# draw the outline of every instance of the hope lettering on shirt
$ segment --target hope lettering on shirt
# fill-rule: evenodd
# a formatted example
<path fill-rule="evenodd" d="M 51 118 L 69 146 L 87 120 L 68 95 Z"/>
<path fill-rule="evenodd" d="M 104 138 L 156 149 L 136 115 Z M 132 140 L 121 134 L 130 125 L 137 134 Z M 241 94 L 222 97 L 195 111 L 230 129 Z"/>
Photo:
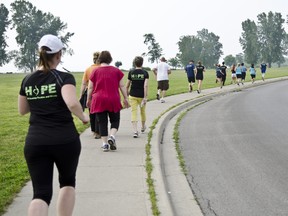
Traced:
<path fill-rule="evenodd" d="M 143 80 L 144 78 L 144 74 L 132 74 L 131 77 L 133 80 Z"/>
<path fill-rule="evenodd" d="M 38 99 L 42 99 L 54 97 L 57 97 L 56 84 L 57 83 L 52 83 L 54 84 L 43 85 L 39 86 L 39 87 L 35 85 L 36 86 L 29 86 L 25 87 L 25 92 L 28 100 Z"/>

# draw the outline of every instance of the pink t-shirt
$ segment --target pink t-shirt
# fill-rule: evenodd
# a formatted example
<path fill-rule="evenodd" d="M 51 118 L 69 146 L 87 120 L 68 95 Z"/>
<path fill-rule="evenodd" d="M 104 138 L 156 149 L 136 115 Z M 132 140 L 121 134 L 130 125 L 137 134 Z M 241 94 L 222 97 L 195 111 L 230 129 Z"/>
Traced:
<path fill-rule="evenodd" d="M 91 113 L 97 113 L 106 111 L 113 112 L 119 112 L 122 108 L 121 102 L 121 98 L 119 92 L 119 83 L 121 79 L 122 79 L 124 75 L 122 71 L 117 68 L 113 66 L 100 66 L 93 71 L 90 77 L 94 87 L 92 93 L 92 98 L 90 110 Z"/>

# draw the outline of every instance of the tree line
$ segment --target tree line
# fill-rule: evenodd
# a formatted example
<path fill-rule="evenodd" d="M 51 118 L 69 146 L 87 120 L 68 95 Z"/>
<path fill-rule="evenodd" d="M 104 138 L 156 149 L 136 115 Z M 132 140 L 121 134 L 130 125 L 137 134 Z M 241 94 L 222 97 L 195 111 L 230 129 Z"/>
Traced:
<path fill-rule="evenodd" d="M 267 63 L 270 68 L 272 63 L 277 63 L 279 67 L 285 60 L 285 55 L 287 55 L 288 49 L 288 35 L 285 31 L 284 27 L 285 19 L 283 19 L 281 13 L 274 13 L 270 11 L 268 14 L 262 13 L 257 16 L 257 25 L 255 22 L 248 19 L 242 22 L 242 32 L 239 41 L 243 52 L 239 53 L 235 56 L 231 55 L 231 54 L 224 57 L 224 62 L 228 65 L 245 62 L 249 64 L 263 62 Z M 201 60 L 202 63 L 208 68 L 214 67 L 216 63 L 218 63 L 220 58 L 223 53 L 222 49 L 223 45 L 219 42 L 220 37 L 206 29 L 202 29 L 201 31 L 197 31 L 197 35 L 189 35 L 181 36 L 179 42 L 177 43 L 179 52 L 175 57 L 168 60 L 171 66 L 176 68 L 185 66 L 192 59 L 196 61 Z M 142 54 L 150 57 L 147 59 L 152 63 L 162 55 L 162 49 L 155 39 L 154 34 L 144 34 L 144 43 L 148 45 L 148 52 Z M 288 14 L 287 16 L 287 24 L 288 22 Z"/>
<path fill-rule="evenodd" d="M 34 71 L 38 61 L 38 50 L 37 43 L 44 34 L 54 34 L 60 37 L 65 47 L 64 54 L 73 55 L 73 50 L 68 45 L 74 33 L 66 31 L 67 27 L 67 23 L 62 22 L 59 17 L 56 17 L 50 13 L 46 13 L 39 10 L 28 1 L 24 0 L 17 0 L 10 4 L 11 8 L 11 19 L 9 19 L 9 11 L 3 3 L 0 4 L 0 67 L 8 63 L 13 60 L 16 67 L 21 70 L 28 71 Z M 288 36 L 284 28 L 285 21 L 280 13 L 269 12 L 268 14 L 262 13 L 257 16 L 257 22 L 248 19 L 242 22 L 242 32 L 239 41 L 243 52 L 236 55 L 237 56 L 228 55 L 223 58 L 228 66 L 238 62 L 255 63 L 266 62 L 270 67 L 272 63 L 276 63 L 280 66 L 285 60 L 285 55 L 287 55 L 288 45 Z M 174 57 L 168 60 L 169 64 L 175 68 L 184 66 L 192 59 L 196 61 L 201 60 L 204 65 L 208 68 L 212 67 L 218 62 L 223 52 L 223 46 L 220 42 L 220 37 L 206 29 L 199 30 L 196 35 L 185 35 L 180 37 L 177 43 L 179 52 Z M 149 62 L 153 63 L 159 59 L 163 54 L 163 50 L 152 33 L 144 34 L 144 42 L 148 47 L 148 52 L 141 55 L 147 56 Z M 20 48 L 17 50 L 12 50 L 8 51 L 8 48 L 6 32 L 9 27 L 16 30 L 17 35 L 15 39 L 17 44 Z M 122 65 L 122 61 L 117 61 L 117 67 Z"/>

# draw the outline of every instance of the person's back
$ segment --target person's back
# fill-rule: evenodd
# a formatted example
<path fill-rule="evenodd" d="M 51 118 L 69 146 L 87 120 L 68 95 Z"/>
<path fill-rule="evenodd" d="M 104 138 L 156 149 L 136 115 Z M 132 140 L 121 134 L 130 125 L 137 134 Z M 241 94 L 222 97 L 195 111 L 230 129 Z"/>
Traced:
<path fill-rule="evenodd" d="M 200 74 L 201 73 L 202 75 L 205 69 L 205 67 L 201 64 L 199 64 L 196 66 L 197 74 Z"/>
<path fill-rule="evenodd" d="M 222 64 L 220 68 L 222 73 L 225 75 L 226 75 L 226 71 L 227 67 L 225 64 Z"/>
<path fill-rule="evenodd" d="M 187 77 L 194 77 L 195 76 L 195 72 L 194 69 L 195 71 L 195 66 L 193 62 L 190 61 L 189 63 L 185 68 L 186 74 L 187 72 Z"/>
<path fill-rule="evenodd" d="M 237 75 L 242 74 L 242 69 L 240 65 L 240 64 L 236 67 L 236 71 L 235 69 Z"/>
<path fill-rule="evenodd" d="M 61 144 L 69 142 L 77 137 L 78 133 L 73 122 L 73 118 L 64 101 L 61 94 L 62 85 L 71 84 L 75 85 L 75 80 L 72 74 L 55 70 L 51 70 L 50 72 L 46 72 L 39 70 L 26 77 L 23 82 L 20 94 L 23 95 L 25 94 L 29 103 L 30 109 L 30 129 L 27 138 L 28 142 L 38 142 L 42 145 L 49 145 L 52 143 L 56 144 L 57 143 Z M 48 128 L 49 133 L 43 133 L 43 131 L 47 131 Z M 62 127 L 64 123 L 66 127 Z"/>
<path fill-rule="evenodd" d="M 257 74 L 256 73 L 256 69 L 255 71 L 254 65 L 253 67 L 251 66 L 249 70 L 250 70 L 250 74 L 253 75 Z"/>
<path fill-rule="evenodd" d="M 231 73 L 233 73 L 231 74 L 236 73 L 236 65 L 234 63 L 231 68 Z"/>
<path fill-rule="evenodd" d="M 169 65 L 166 62 L 162 61 L 157 65 L 157 81 L 166 80 L 167 80 L 169 79 L 168 74 L 169 76 L 168 72 L 169 73 L 170 69 Z"/>
<path fill-rule="evenodd" d="M 93 113 L 98 112 L 102 112 L 106 110 L 113 112 L 113 111 L 117 112 L 122 109 L 121 103 L 118 100 L 120 96 L 119 91 L 119 82 L 122 78 L 123 77 L 123 73 L 117 68 L 113 66 L 107 65 L 109 66 L 101 66 L 96 69 L 95 70 L 92 74 L 90 78 L 90 80 L 95 81 L 92 96 L 95 100 L 92 100 L 91 108 L 91 112 Z"/>
<path fill-rule="evenodd" d="M 263 73 L 267 72 L 266 71 L 267 66 L 266 63 L 261 63 L 260 68 L 261 68 L 261 72 Z"/>
<path fill-rule="evenodd" d="M 138 97 L 143 98 L 144 96 L 144 87 L 145 79 L 148 79 L 149 77 L 149 76 L 148 72 L 142 69 L 137 69 L 137 68 L 130 72 L 128 79 L 132 80 L 131 81 L 130 95 L 134 97 Z"/>

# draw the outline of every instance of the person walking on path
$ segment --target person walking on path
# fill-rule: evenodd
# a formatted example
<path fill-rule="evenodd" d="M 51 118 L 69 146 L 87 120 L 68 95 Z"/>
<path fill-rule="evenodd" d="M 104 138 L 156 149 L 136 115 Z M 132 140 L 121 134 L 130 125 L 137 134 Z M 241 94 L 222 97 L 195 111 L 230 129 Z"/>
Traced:
<path fill-rule="evenodd" d="M 131 119 L 132 125 L 134 132 L 133 137 L 136 138 L 139 136 L 138 128 L 137 123 L 138 125 L 138 107 L 140 107 L 141 127 L 141 131 L 143 134 L 146 129 L 146 107 L 148 92 L 148 84 L 149 76 L 148 72 L 142 69 L 143 61 L 143 57 L 139 56 L 136 56 L 133 61 L 133 65 L 135 66 L 135 69 L 130 71 L 128 75 L 128 79 L 126 85 L 126 90 L 129 96 L 129 101 L 131 108 Z"/>
<path fill-rule="evenodd" d="M 236 70 L 237 84 L 239 87 L 241 80 L 242 82 L 242 70 L 241 65 L 242 64 L 238 63 L 235 72 Z"/>
<path fill-rule="evenodd" d="M 243 64 L 245 63 L 241 63 L 241 69 L 242 73 L 241 71 L 242 75 L 242 76 L 241 80 L 243 86 L 244 85 L 244 81 L 245 83 L 247 69 L 245 65 Z"/>
<path fill-rule="evenodd" d="M 232 81 L 231 79 L 231 85 L 232 83 L 235 84 L 237 83 L 236 69 L 236 65 L 234 63 L 231 67 L 231 77 Z"/>
<path fill-rule="evenodd" d="M 216 64 L 216 78 L 218 83 L 219 81 L 220 87 L 221 89 L 223 86 L 223 77 L 224 75 L 221 69 L 221 68 L 220 64 Z"/>
<path fill-rule="evenodd" d="M 76 84 L 74 76 L 69 73 L 60 71 L 56 69 L 61 60 L 63 45 L 60 39 L 54 35 L 47 34 L 43 36 L 38 44 L 40 56 L 38 67 L 36 71 L 28 75 L 23 79 L 20 90 L 18 100 L 18 109 L 20 114 L 23 115 L 30 113 L 29 128 L 26 138 L 24 149 L 24 154 L 32 182 L 33 190 L 33 198 L 28 208 L 28 216 L 48 216 L 48 208 L 51 201 L 53 190 L 53 169 L 55 164 L 59 173 L 59 179 L 60 189 L 57 204 L 57 215 L 62 216 L 68 216 L 72 215 L 75 201 L 75 181 L 81 147 L 80 138 L 74 123 L 72 113 L 80 119 L 85 124 L 89 122 L 89 116 L 83 112 L 81 105 L 76 94 Z"/>
<path fill-rule="evenodd" d="M 225 62 L 222 62 L 222 64 L 220 68 L 222 72 L 223 76 L 222 77 L 223 87 L 225 85 L 225 81 L 226 81 L 227 74 L 226 69 L 227 71 L 227 65 L 226 67 Z"/>
<path fill-rule="evenodd" d="M 204 78 L 205 67 L 202 65 L 201 61 L 198 61 L 198 63 L 196 67 L 196 79 L 198 83 L 197 93 L 200 94 L 201 92 L 202 87 L 202 83 Z"/>
<path fill-rule="evenodd" d="M 154 69 L 153 67 L 153 72 L 155 75 L 157 79 L 157 83 L 158 85 L 157 89 L 158 89 L 156 97 L 158 101 L 159 99 L 161 103 L 165 102 L 164 98 L 166 94 L 166 92 L 169 88 L 169 74 L 171 74 L 171 71 L 169 66 L 166 62 L 166 60 L 163 56 L 160 60 L 160 62 Z M 161 101 L 160 99 L 161 96 Z"/>
<path fill-rule="evenodd" d="M 185 71 L 187 74 L 188 84 L 189 92 L 192 92 L 193 90 L 193 85 L 195 82 L 195 68 L 194 61 L 192 60 L 190 60 L 188 65 L 186 65 L 185 70 Z"/>
<path fill-rule="evenodd" d="M 96 118 L 98 122 L 99 126 L 100 133 L 102 141 L 102 147 L 104 152 L 111 150 L 116 150 L 116 134 L 119 128 L 120 122 L 120 110 L 122 109 L 121 98 L 119 92 L 119 88 L 123 97 L 124 103 L 123 103 L 126 108 L 129 106 L 127 94 L 123 79 L 124 75 L 122 71 L 115 67 L 109 65 L 113 60 L 111 55 L 109 51 L 102 51 L 99 56 L 100 67 L 96 68 L 92 73 L 90 77 L 90 81 L 88 85 L 87 105 L 90 109 L 91 113 L 96 113 Z M 108 139 L 108 117 L 111 125 L 110 128 L 110 135 Z"/>
<path fill-rule="evenodd" d="M 93 64 L 86 69 L 83 75 L 82 80 L 82 84 L 80 90 L 80 101 L 82 105 L 83 109 L 85 109 L 87 100 L 87 92 L 89 80 L 91 74 L 93 70 L 100 66 L 99 62 L 98 64 L 98 60 L 100 53 L 101 52 L 94 52 L 93 55 Z M 94 113 L 92 114 L 89 109 L 90 120 L 90 124 L 91 130 L 95 139 L 100 139 L 101 137 L 99 133 L 99 127 L 98 123 L 96 119 L 96 114 Z"/>
<path fill-rule="evenodd" d="M 251 64 L 251 65 L 250 69 L 249 69 L 252 82 L 253 84 L 255 82 L 256 74 L 256 69 L 254 68 L 254 64 Z"/>
<path fill-rule="evenodd" d="M 265 77 L 267 66 L 267 64 L 263 62 L 263 63 L 260 64 L 260 67 L 262 76 L 262 80 L 265 81 Z"/>

